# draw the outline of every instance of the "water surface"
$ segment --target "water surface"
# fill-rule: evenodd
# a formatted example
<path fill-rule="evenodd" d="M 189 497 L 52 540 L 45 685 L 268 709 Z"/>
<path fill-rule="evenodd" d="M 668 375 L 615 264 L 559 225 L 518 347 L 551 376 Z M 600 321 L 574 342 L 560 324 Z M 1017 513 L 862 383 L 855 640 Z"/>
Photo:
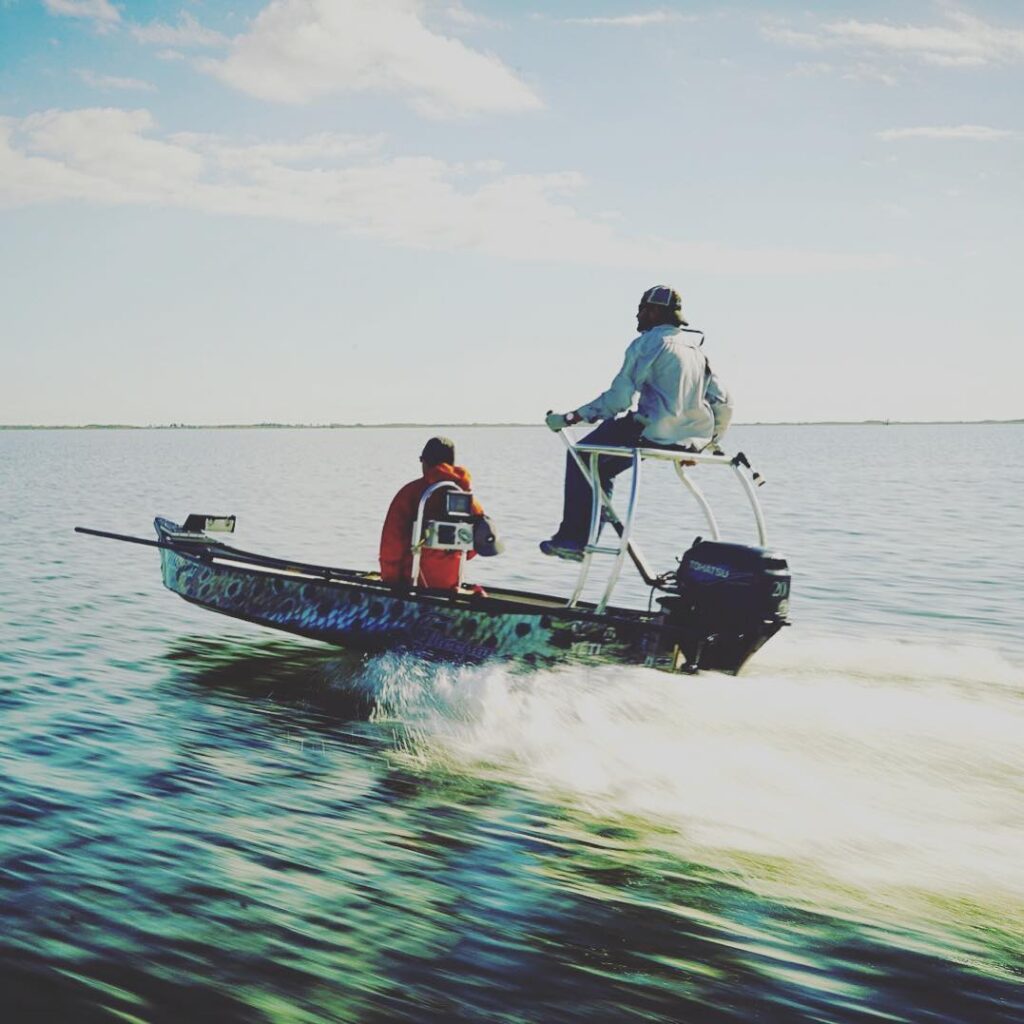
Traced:
<path fill-rule="evenodd" d="M 372 566 L 383 513 L 396 488 L 415 474 L 425 430 L 0 432 L 0 900 L 0 977 L 12 1020 L 85 1021 L 869 1021 L 1011 1022 L 1023 1019 L 1024 853 L 1021 793 L 1024 429 L 1014 426 L 736 427 L 730 437 L 769 479 L 762 492 L 773 544 L 789 556 L 794 572 L 793 625 L 762 651 L 741 677 L 671 677 L 645 669 L 449 667 L 391 655 L 367 659 L 204 613 L 161 589 L 155 551 L 73 535 L 75 524 L 150 536 L 153 514 L 237 513 L 239 546 L 333 565 Z M 535 551 L 558 522 L 562 446 L 545 429 L 451 428 L 481 499 L 509 541 L 506 556 L 472 563 L 472 579 L 567 593 L 574 570 Z M 705 528 L 672 477 L 647 466 L 641 542 L 663 569 Z M 706 486 L 730 529 L 753 536 L 739 488 L 709 471 Z M 647 589 L 624 577 L 620 600 L 645 606 Z"/>

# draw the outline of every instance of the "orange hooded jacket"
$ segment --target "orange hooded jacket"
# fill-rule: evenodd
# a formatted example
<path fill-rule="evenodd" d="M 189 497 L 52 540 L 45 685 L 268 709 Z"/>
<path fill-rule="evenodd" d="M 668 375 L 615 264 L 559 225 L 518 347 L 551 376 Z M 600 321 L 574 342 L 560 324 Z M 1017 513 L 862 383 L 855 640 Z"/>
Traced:
<path fill-rule="evenodd" d="M 384 523 L 380 545 L 381 580 L 389 584 L 411 583 L 412 559 L 412 532 L 422 494 L 430 485 L 450 479 L 466 491 L 471 490 L 471 476 L 465 468 L 446 463 L 424 468 L 423 476 L 403 486 L 393 498 Z M 461 552 L 429 549 L 424 548 L 421 553 L 418 585 L 433 588 L 454 590 L 458 588 Z M 425 520 L 442 513 L 444 491 L 440 490 L 429 499 L 425 513 Z M 483 509 L 474 497 L 472 508 L 474 515 L 483 515 Z M 470 550 L 469 558 L 476 554 Z"/>

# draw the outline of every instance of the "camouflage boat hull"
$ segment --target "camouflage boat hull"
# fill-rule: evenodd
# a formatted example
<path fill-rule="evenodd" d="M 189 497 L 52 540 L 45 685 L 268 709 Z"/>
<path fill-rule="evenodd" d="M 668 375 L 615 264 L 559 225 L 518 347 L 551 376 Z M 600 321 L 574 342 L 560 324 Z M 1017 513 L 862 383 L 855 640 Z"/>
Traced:
<path fill-rule="evenodd" d="M 344 647 L 371 652 L 397 649 L 439 659 L 473 663 L 504 658 L 537 665 L 573 660 L 671 667 L 678 659 L 672 638 L 665 633 L 665 615 L 610 608 L 598 615 L 590 604 L 573 607 L 544 595 L 493 589 L 486 595 L 394 588 L 382 583 L 376 574 L 297 564 L 252 555 L 214 542 L 181 543 L 179 525 L 160 517 L 154 522 L 159 539 L 164 586 L 191 603 L 239 619 Z"/>

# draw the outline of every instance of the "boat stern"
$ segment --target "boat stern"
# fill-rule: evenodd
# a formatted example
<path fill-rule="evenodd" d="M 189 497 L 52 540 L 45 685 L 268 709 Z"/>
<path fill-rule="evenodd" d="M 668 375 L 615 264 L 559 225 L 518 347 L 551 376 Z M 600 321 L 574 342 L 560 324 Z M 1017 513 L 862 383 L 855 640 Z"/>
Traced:
<path fill-rule="evenodd" d="M 659 600 L 665 617 L 664 635 L 668 645 L 678 651 L 673 667 L 690 672 L 707 669 L 736 674 L 753 654 L 789 622 L 788 617 L 791 578 L 787 561 L 781 554 L 758 547 L 698 539 L 684 555 L 676 575 L 675 592 Z"/>

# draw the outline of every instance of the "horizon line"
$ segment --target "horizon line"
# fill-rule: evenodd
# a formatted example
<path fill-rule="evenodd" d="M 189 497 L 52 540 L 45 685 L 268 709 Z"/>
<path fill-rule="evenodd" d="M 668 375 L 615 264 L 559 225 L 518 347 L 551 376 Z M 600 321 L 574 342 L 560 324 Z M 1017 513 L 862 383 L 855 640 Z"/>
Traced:
<path fill-rule="evenodd" d="M 541 428 L 545 424 L 516 422 L 453 422 L 317 423 L 286 423 L 269 421 L 254 423 L 207 424 L 176 423 L 154 424 L 100 423 L 72 424 L 0 424 L 0 430 L 220 430 L 283 429 L 405 429 L 464 428 Z M 736 422 L 732 426 L 870 426 L 933 425 L 991 425 L 1024 423 L 1024 418 L 1007 419 L 949 420 L 899 420 L 877 419 L 849 420 L 765 421 Z"/>

